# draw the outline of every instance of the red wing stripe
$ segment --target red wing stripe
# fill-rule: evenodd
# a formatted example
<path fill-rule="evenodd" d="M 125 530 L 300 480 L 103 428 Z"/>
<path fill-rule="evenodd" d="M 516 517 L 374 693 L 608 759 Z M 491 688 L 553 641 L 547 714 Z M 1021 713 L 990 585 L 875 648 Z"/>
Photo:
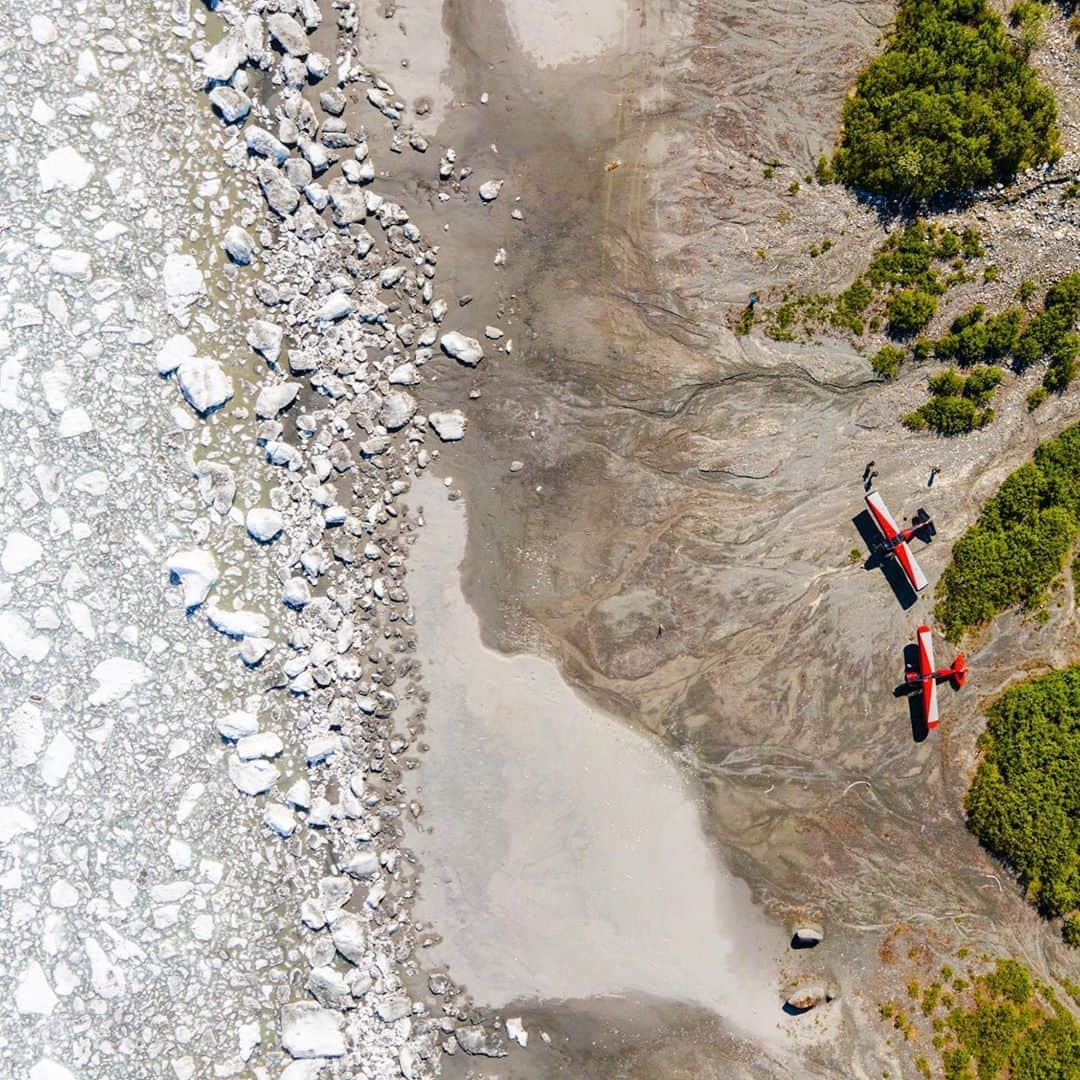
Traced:
<path fill-rule="evenodd" d="M 865 500 L 880 531 L 886 539 L 890 539 L 897 535 L 898 531 L 896 524 L 889 512 L 879 492 L 872 492 L 865 496 Z"/>
<path fill-rule="evenodd" d="M 910 583 L 915 590 L 919 591 L 927 587 L 928 581 L 912 553 L 907 543 L 901 543 L 895 548 L 897 557 Z"/>

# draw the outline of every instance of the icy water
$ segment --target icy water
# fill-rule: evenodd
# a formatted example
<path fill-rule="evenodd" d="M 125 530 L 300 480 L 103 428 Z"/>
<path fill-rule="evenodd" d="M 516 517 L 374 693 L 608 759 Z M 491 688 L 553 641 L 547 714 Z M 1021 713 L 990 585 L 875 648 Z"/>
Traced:
<path fill-rule="evenodd" d="M 431 748 L 419 773 L 425 830 L 413 841 L 426 871 L 417 913 L 444 937 L 434 953 L 479 1001 L 496 1006 L 524 998 L 583 998 L 637 992 L 711 1007 L 738 1029 L 764 1039 L 776 1034 L 775 955 L 781 938 L 752 903 L 748 887 L 723 869 L 702 832 L 698 798 L 674 762 L 645 737 L 581 700 L 545 658 L 500 655 L 482 644 L 479 621 L 462 593 L 457 569 L 464 554 L 467 526 L 464 504 L 452 502 L 433 480 L 425 480 L 413 494 L 427 521 L 412 551 L 409 582 L 418 617 L 419 648 L 430 696 L 427 738 Z"/>

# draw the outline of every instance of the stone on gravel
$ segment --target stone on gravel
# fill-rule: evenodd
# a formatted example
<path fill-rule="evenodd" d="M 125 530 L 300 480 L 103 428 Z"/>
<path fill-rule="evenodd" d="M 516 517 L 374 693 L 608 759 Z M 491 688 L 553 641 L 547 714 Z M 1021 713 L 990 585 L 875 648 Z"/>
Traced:
<path fill-rule="evenodd" d="M 505 181 L 499 180 L 490 180 L 480 185 L 478 192 L 480 199 L 486 203 L 493 202 L 498 196 Z"/>
<path fill-rule="evenodd" d="M 524 1027 L 521 1017 L 515 1017 L 506 1019 L 505 1026 L 508 1037 L 514 1040 L 517 1044 L 523 1048 L 527 1048 L 528 1042 L 528 1033 Z"/>
<path fill-rule="evenodd" d="M 492 1031 L 487 1030 L 484 1026 L 478 1024 L 456 1028 L 455 1037 L 460 1047 L 469 1055 L 478 1055 L 496 1058 L 507 1056 L 508 1051 L 500 1038 Z"/>
<path fill-rule="evenodd" d="M 35 565 L 41 558 L 44 550 L 41 544 L 25 532 L 14 530 L 5 539 L 3 550 L 0 554 L 0 567 L 6 575 L 16 575 Z"/>
<path fill-rule="evenodd" d="M 329 322 L 341 320 L 356 310 L 355 302 L 348 294 L 342 291 L 335 291 L 327 296 L 314 314 L 314 320 L 324 322 Z"/>
<path fill-rule="evenodd" d="M 804 924 L 795 929 L 792 940 L 793 948 L 813 948 L 824 940 L 824 930 L 819 924 Z"/>
<path fill-rule="evenodd" d="M 460 440 L 464 435 L 467 422 L 466 418 L 460 410 L 455 409 L 447 412 L 434 412 L 429 414 L 428 420 L 431 427 L 442 441 L 447 442 Z"/>
<path fill-rule="evenodd" d="M 785 1004 L 789 1009 L 798 1012 L 805 1012 L 823 1003 L 830 1001 L 836 996 L 835 992 L 824 984 L 815 982 L 802 985 L 793 990 L 786 999 Z"/>
<path fill-rule="evenodd" d="M 357 878 L 368 877 L 378 872 L 380 864 L 378 854 L 372 851 L 358 852 L 350 858 L 342 868 L 349 876 Z"/>
<path fill-rule="evenodd" d="M 259 169 L 256 175 L 265 199 L 270 209 L 283 218 L 287 217 L 299 207 L 300 195 L 291 183 L 272 165 L 264 164 Z"/>
<path fill-rule="evenodd" d="M 218 566 L 215 558 L 210 552 L 202 549 L 190 549 L 177 552 L 167 560 L 166 567 L 174 583 L 181 585 L 185 607 L 190 611 L 204 603 L 210 589 L 218 579 Z"/>
<path fill-rule="evenodd" d="M 206 52 L 202 59 L 203 75 L 207 80 L 225 83 L 232 79 L 238 68 L 248 59 L 246 47 L 240 35 L 230 34 L 220 40 Z"/>
<path fill-rule="evenodd" d="M 280 535 L 284 528 L 284 519 L 279 511 L 269 508 L 260 507 L 249 510 L 245 517 L 245 524 L 248 532 L 255 540 L 261 543 L 270 543 Z"/>
<path fill-rule="evenodd" d="M 260 613 L 237 609 L 228 610 L 209 604 L 206 610 L 207 618 L 211 626 L 226 636 L 237 638 L 253 637 L 266 638 L 269 627 L 267 618 Z"/>
<path fill-rule="evenodd" d="M 222 516 L 228 513 L 235 497 L 236 487 L 234 476 L 231 467 L 222 463 L 204 460 L 196 464 L 197 491 L 206 506 Z"/>
<path fill-rule="evenodd" d="M 452 331 L 443 335 L 440 339 L 440 346 L 445 353 L 465 365 L 472 367 L 477 365 L 483 358 L 484 354 L 482 346 L 478 340 L 466 336 L 456 331 Z"/>
<path fill-rule="evenodd" d="M 380 421 L 389 430 L 394 431 L 399 429 L 409 422 L 417 410 L 417 402 L 411 395 L 403 391 L 389 391 L 384 398 L 380 414 Z"/>
<path fill-rule="evenodd" d="M 345 1040 L 341 1030 L 342 1014 L 308 1002 L 299 1002 L 283 1006 L 281 1010 L 281 1040 L 283 1048 L 294 1058 L 341 1057 L 346 1051 Z"/>
<path fill-rule="evenodd" d="M 204 416 L 224 405 L 233 395 L 233 382 L 216 361 L 210 358 L 198 356 L 191 356 L 182 360 L 177 367 L 178 384 L 186 401 L 199 415 Z"/>

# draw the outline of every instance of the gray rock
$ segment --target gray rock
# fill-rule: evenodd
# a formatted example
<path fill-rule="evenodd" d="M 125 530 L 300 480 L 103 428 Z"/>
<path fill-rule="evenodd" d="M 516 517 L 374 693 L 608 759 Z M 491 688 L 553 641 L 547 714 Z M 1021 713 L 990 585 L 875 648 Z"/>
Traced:
<path fill-rule="evenodd" d="M 322 1006 L 335 1009 L 348 1009 L 356 1006 L 344 976 L 330 965 L 322 965 L 313 968 L 309 973 L 305 988 Z"/>
<path fill-rule="evenodd" d="M 481 1025 L 471 1025 L 457 1028 L 455 1032 L 455 1037 L 460 1047 L 469 1055 L 478 1055 L 495 1058 L 507 1056 L 508 1051 L 498 1034 L 487 1030 Z"/>
<path fill-rule="evenodd" d="M 497 198 L 505 181 L 500 180 L 493 180 L 483 183 L 479 188 L 478 193 L 481 200 L 489 204 Z"/>
<path fill-rule="evenodd" d="M 328 295 L 314 313 L 313 317 L 315 321 L 326 322 L 337 321 L 344 318 L 356 310 L 356 304 L 348 294 L 339 290 Z"/>
<path fill-rule="evenodd" d="M 242 120 L 250 113 L 251 107 L 250 99 L 243 93 L 229 86 L 222 85 L 214 88 L 209 94 L 209 100 L 224 122 L 228 124 L 236 123 Z"/>
<path fill-rule="evenodd" d="M 341 116 L 345 110 L 346 104 L 346 98 L 343 92 L 337 88 L 321 92 L 319 98 L 321 108 L 330 115 L 337 116 Z"/>
<path fill-rule="evenodd" d="M 240 36 L 233 34 L 228 34 L 208 50 L 202 58 L 203 75 L 209 81 L 227 82 L 232 78 L 238 67 L 248 59 L 247 49 Z"/>
<path fill-rule="evenodd" d="M 411 1002 L 408 997 L 402 994 L 396 994 L 376 1003 L 375 1008 L 376 1013 L 383 1022 L 392 1023 L 409 1015 L 412 1010 Z"/>
<path fill-rule="evenodd" d="M 267 164 L 260 166 L 257 175 L 259 184 L 269 208 L 281 217 L 286 217 L 298 208 L 300 200 L 299 192 L 273 166 Z"/>
<path fill-rule="evenodd" d="M 384 398 L 380 414 L 380 421 L 389 431 L 397 430 L 405 425 L 410 421 L 417 410 L 417 402 L 411 395 L 403 391 L 390 391 Z"/>
<path fill-rule="evenodd" d="M 258 125 L 248 125 L 244 131 L 245 143 L 249 152 L 269 159 L 281 166 L 289 157 L 288 148 L 271 133 Z"/>
<path fill-rule="evenodd" d="M 272 789 L 276 783 L 280 774 L 278 769 L 267 761 L 260 759 L 243 761 L 236 755 L 230 755 L 227 766 L 229 778 L 242 793 L 252 796 L 262 794 Z"/>
<path fill-rule="evenodd" d="M 479 341 L 454 331 L 443 334 L 440 340 L 440 346 L 445 353 L 466 366 L 476 366 L 484 357 L 483 349 Z"/>
<path fill-rule="evenodd" d="M 367 937 L 364 925 L 358 917 L 348 912 L 337 916 L 331 927 L 331 938 L 335 948 L 347 960 L 355 964 L 363 963 L 366 953 Z"/>
<path fill-rule="evenodd" d="M 309 44 L 307 34 L 303 27 L 292 17 L 279 11 L 270 15 L 267 21 L 267 25 L 272 39 L 289 55 L 295 57 L 307 57 L 309 50 Z"/>
<path fill-rule="evenodd" d="M 805 924 L 796 928 L 793 935 L 792 944 L 794 948 L 813 948 L 824 939 L 824 930 L 819 924 Z"/>
<path fill-rule="evenodd" d="M 800 985 L 793 990 L 786 999 L 785 1004 L 788 1009 L 798 1012 L 805 1012 L 831 1000 L 837 996 L 835 990 L 823 983 L 813 982 Z"/>
<path fill-rule="evenodd" d="M 457 441 L 463 438 L 467 422 L 466 418 L 460 410 L 453 410 L 446 412 L 434 412 L 429 414 L 428 420 L 431 427 L 442 441 L 446 442 Z"/>

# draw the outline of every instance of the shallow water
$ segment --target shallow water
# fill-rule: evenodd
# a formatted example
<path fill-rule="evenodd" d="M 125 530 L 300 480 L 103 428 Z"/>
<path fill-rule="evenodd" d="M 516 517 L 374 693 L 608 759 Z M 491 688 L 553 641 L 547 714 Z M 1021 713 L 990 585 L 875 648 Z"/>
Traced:
<path fill-rule="evenodd" d="M 419 651 L 430 696 L 426 755 L 418 778 L 424 829 L 414 840 L 426 873 L 416 912 L 443 936 L 435 956 L 481 1002 L 496 1006 L 521 998 L 579 998 L 637 992 L 711 1007 L 742 1031 L 763 1038 L 775 1036 L 779 1009 L 775 973 L 780 934 L 752 903 L 748 887 L 723 869 L 702 832 L 699 799 L 675 763 L 649 739 L 581 700 L 545 658 L 500 655 L 482 644 L 479 621 L 462 594 L 457 569 L 464 555 L 467 525 L 463 503 L 452 503 L 434 479 L 424 479 L 413 493 L 427 523 L 411 552 L 410 594 L 417 610 Z"/>

